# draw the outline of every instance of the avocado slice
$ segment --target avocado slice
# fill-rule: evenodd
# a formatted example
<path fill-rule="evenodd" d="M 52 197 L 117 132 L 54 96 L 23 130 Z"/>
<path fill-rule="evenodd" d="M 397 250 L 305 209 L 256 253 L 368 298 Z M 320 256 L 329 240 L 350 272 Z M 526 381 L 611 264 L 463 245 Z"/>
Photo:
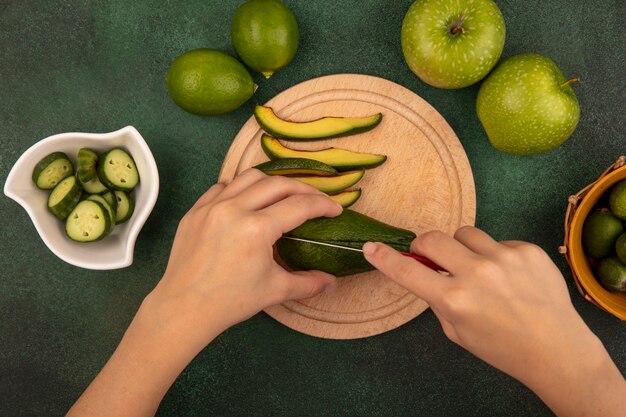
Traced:
<path fill-rule="evenodd" d="M 382 114 L 378 113 L 367 117 L 358 118 L 326 117 L 311 121 L 305 122 L 293 122 L 279 118 L 274 112 L 272 108 L 258 105 L 255 108 L 254 115 L 259 125 L 264 131 L 277 138 L 301 141 L 313 141 L 351 135 L 368 131 L 377 126 L 382 121 Z"/>
<path fill-rule="evenodd" d="M 284 159 L 272 160 L 253 167 L 262 171 L 268 175 L 282 175 L 286 176 L 293 175 L 308 175 L 329 176 L 333 176 L 337 174 L 337 170 L 331 166 L 315 160 L 302 158 L 286 158 Z"/>
<path fill-rule="evenodd" d="M 389 225 L 349 209 L 345 209 L 340 215 L 334 218 L 319 218 L 310 220 L 284 235 L 287 236 L 361 249 L 364 243 L 369 241 L 382 242 L 404 252 L 409 252 L 411 243 L 416 236 L 413 232 Z M 375 269 L 365 259 L 362 253 L 345 249 L 341 249 L 304 242 L 285 239 L 279 239 L 276 244 L 278 254 L 289 267 L 294 270 L 321 270 L 339 276 L 345 276 Z"/>
<path fill-rule="evenodd" d="M 365 153 L 359 153 L 339 148 L 332 147 L 317 151 L 301 151 L 288 148 L 282 145 L 279 140 L 263 133 L 261 140 L 261 145 L 263 150 L 268 157 L 273 160 L 285 158 L 306 158 L 322 162 L 335 168 L 339 171 L 344 171 L 356 169 L 370 169 L 378 166 L 385 162 L 387 158 L 385 155 Z"/>
<path fill-rule="evenodd" d="M 348 171 L 335 176 L 295 176 L 291 178 L 310 185 L 325 193 L 336 193 L 352 186 L 358 182 L 364 176 L 364 170 L 360 170 L 356 171 Z"/>
<path fill-rule="evenodd" d="M 340 204 L 344 209 L 352 205 L 360 198 L 361 194 L 361 189 L 356 189 L 358 190 L 353 190 L 345 191 L 335 194 L 329 196 L 332 200 Z"/>

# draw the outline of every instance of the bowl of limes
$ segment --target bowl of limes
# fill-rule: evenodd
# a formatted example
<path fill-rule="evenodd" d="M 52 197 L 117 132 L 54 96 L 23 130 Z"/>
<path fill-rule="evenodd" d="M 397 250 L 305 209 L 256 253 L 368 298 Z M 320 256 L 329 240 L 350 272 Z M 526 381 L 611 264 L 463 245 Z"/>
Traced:
<path fill-rule="evenodd" d="M 625 157 L 621 156 L 615 163 L 605 170 L 598 179 L 570 197 L 565 219 L 565 235 L 564 244 L 560 249 L 571 267 L 577 288 L 586 299 L 606 311 L 621 319 L 626 321 L 626 172 Z"/>

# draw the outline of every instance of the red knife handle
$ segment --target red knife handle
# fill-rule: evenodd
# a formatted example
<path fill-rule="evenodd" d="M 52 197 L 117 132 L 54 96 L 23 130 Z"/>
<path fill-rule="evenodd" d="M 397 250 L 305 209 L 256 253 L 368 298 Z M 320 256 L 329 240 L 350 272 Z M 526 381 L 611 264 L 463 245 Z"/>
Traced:
<path fill-rule="evenodd" d="M 407 253 L 401 252 L 401 254 L 407 257 L 413 258 L 415 260 L 421 263 L 427 267 L 436 271 L 445 272 L 449 272 L 434 262 L 429 259 L 419 255 L 411 253 Z"/>

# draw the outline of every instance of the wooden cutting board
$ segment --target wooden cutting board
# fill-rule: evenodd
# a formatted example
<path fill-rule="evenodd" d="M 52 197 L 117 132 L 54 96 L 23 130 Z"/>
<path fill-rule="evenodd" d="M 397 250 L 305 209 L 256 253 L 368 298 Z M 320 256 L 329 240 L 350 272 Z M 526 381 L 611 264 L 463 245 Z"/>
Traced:
<path fill-rule="evenodd" d="M 382 166 L 369 170 L 357 185 L 363 190 L 362 197 L 350 208 L 390 224 L 412 230 L 418 234 L 435 228 L 451 234 L 462 225 L 473 225 L 475 218 L 475 192 L 472 172 L 464 150 L 456 135 L 440 114 L 424 100 L 406 88 L 384 79 L 364 75 L 342 74 L 322 77 L 303 82 L 279 94 L 267 103 L 280 117 L 298 121 L 312 120 L 325 116 L 360 117 L 382 112 L 383 120 L 374 130 L 358 135 L 317 142 L 281 142 L 294 149 L 317 150 L 332 146 L 345 148 L 353 151 L 385 154 L 389 158 Z M 337 290 L 305 300 L 288 302 L 265 309 L 268 314 L 288 327 L 313 336 L 336 339 L 350 339 L 370 336 L 391 330 L 407 322 L 429 307 L 426 303 L 376 271 L 338 278 Z M 260 145 L 261 129 L 252 116 L 236 136 L 224 160 L 219 181 L 229 181 L 245 169 L 268 160 Z"/>

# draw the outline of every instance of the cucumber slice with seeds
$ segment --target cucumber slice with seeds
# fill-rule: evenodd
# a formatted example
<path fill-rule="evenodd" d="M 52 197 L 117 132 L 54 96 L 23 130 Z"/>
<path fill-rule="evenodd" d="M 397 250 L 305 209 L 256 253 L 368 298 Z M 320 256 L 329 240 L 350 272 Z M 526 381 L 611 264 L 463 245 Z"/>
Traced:
<path fill-rule="evenodd" d="M 112 228 L 110 225 L 110 218 L 105 207 L 101 203 L 91 200 L 84 200 L 79 203 L 72 211 L 66 219 L 65 227 L 66 235 L 71 239 L 78 242 L 91 242 L 101 239 L 109 233 Z"/>
<path fill-rule="evenodd" d="M 81 184 L 86 192 L 90 194 L 102 194 L 107 192 L 110 190 L 103 184 L 102 184 L 97 175 L 90 180 Z"/>
<path fill-rule="evenodd" d="M 110 220 L 110 227 L 112 230 L 115 225 L 115 213 L 107 202 L 101 195 L 93 194 L 93 195 L 88 196 L 87 201 L 95 201 L 101 204 L 106 210 Z"/>
<path fill-rule="evenodd" d="M 97 167 L 98 155 L 93 150 L 86 148 L 82 148 L 78 151 L 77 160 L 77 175 L 81 183 L 85 183 L 96 177 L 97 173 Z"/>
<path fill-rule="evenodd" d="M 62 180 L 51 192 L 48 199 L 48 207 L 51 212 L 61 220 L 65 220 L 69 214 L 75 207 L 78 203 L 82 194 L 82 189 L 75 176 L 71 176 Z"/>
<path fill-rule="evenodd" d="M 134 209 L 134 201 L 128 193 L 121 191 L 114 191 L 115 196 L 117 201 L 116 222 L 118 224 L 122 223 L 128 220 L 132 216 Z"/>
<path fill-rule="evenodd" d="M 73 174 L 74 167 L 71 161 L 65 153 L 59 152 L 54 152 L 41 159 L 36 165 L 33 170 L 32 179 L 36 186 L 41 189 L 47 190 L 52 189 L 64 179 Z"/>
<path fill-rule="evenodd" d="M 125 191 L 131 191 L 139 182 L 139 174 L 132 156 L 121 148 L 116 148 L 107 152 L 100 160 L 98 167 L 98 175 L 102 183 L 107 187 L 114 190 Z"/>
<path fill-rule="evenodd" d="M 114 192 L 109 190 L 105 193 L 101 195 L 106 201 L 109 205 L 114 213 L 116 213 L 117 209 L 118 201 L 116 197 L 115 196 Z"/>

